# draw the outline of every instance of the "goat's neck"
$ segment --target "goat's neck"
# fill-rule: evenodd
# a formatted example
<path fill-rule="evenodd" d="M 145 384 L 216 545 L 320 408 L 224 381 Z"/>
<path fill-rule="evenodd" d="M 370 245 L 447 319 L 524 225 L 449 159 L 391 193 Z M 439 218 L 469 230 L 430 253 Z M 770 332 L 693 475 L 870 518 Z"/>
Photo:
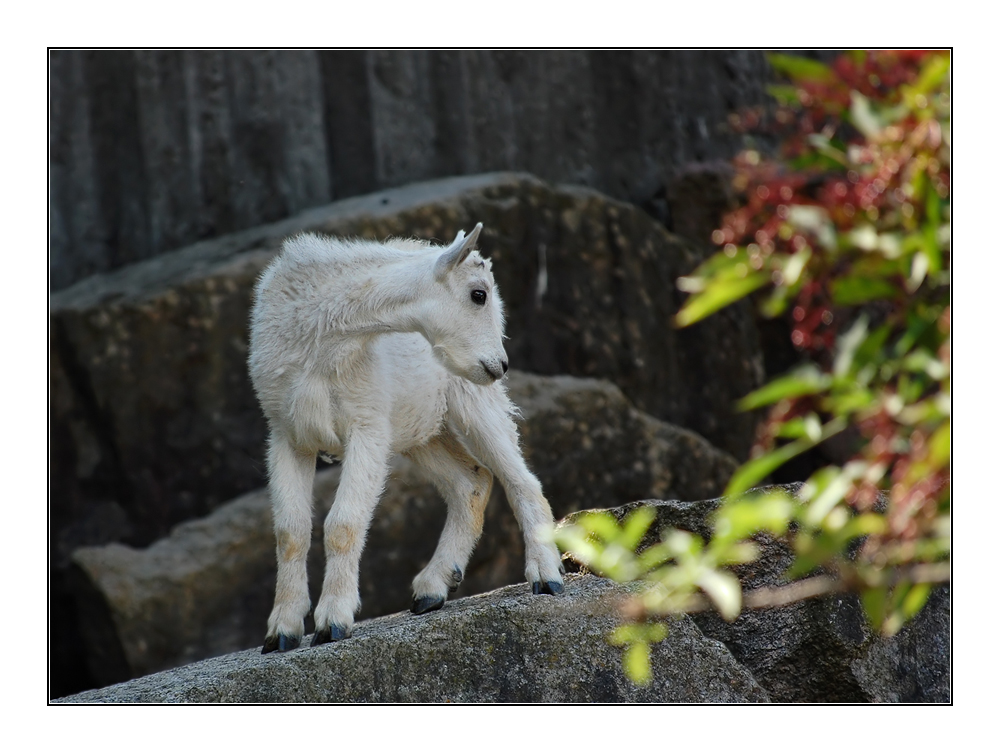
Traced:
<path fill-rule="evenodd" d="M 420 332 L 426 335 L 422 314 L 426 301 L 426 289 L 434 284 L 432 270 L 426 258 L 415 256 L 383 263 L 370 274 L 360 276 L 343 293 L 343 297 L 331 312 L 330 323 L 338 335 L 350 337 L 366 337 L 392 332 Z"/>

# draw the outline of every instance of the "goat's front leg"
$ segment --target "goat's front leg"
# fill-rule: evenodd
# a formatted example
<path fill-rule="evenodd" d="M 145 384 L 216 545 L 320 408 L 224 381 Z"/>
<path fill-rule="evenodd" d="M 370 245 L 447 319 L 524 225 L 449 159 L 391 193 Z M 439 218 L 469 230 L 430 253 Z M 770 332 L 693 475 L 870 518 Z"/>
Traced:
<path fill-rule="evenodd" d="M 340 483 L 333 503 L 324 523 L 324 540 L 326 556 L 325 576 L 320 598 L 314 613 L 316 631 L 312 642 L 313 646 L 349 637 L 353 626 L 355 613 L 360 609 L 359 578 L 359 565 L 366 535 L 387 476 L 390 444 L 387 436 L 368 429 L 359 429 L 352 432 L 345 450 Z"/>
<path fill-rule="evenodd" d="M 494 388 L 497 392 L 484 391 L 477 397 L 490 405 L 475 407 L 471 415 L 476 419 L 463 421 L 470 451 L 491 469 L 503 487 L 523 535 L 525 544 L 525 575 L 534 593 L 558 594 L 564 591 L 562 576 L 565 571 L 553 539 L 554 521 L 550 506 L 543 494 L 541 484 L 525 463 L 518 444 L 517 428 L 510 414 L 510 403 L 498 386 Z"/>
<path fill-rule="evenodd" d="M 282 434 L 272 432 L 269 440 L 267 461 L 277 557 L 277 580 L 274 606 L 268 621 L 267 632 L 262 653 L 290 650 L 298 646 L 304 631 L 304 619 L 310 607 L 306 565 L 312 526 L 312 489 L 315 472 L 315 455 L 298 451 Z"/>

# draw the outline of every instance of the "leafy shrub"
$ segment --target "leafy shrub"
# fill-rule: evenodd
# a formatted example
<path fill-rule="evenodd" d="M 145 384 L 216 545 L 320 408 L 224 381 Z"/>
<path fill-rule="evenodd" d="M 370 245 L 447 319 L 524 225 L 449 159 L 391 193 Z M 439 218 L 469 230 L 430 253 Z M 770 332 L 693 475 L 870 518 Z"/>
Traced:
<path fill-rule="evenodd" d="M 830 65 L 785 55 L 770 55 L 771 64 L 789 82 L 772 88 L 776 106 L 733 117 L 749 144 L 734 160 L 734 186 L 744 199 L 712 236 L 722 249 L 677 285 L 691 295 L 677 316 L 677 326 L 687 326 L 751 294 L 766 317 L 789 317 L 792 342 L 806 363 L 742 399 L 741 409 L 770 408 L 751 457 L 732 477 L 708 542 L 686 531 L 664 531 L 659 543 L 637 554 L 634 550 L 652 522 L 652 512 L 638 510 L 621 525 L 608 516 L 586 514 L 558 532 L 561 545 L 590 568 L 621 580 L 640 580 L 647 584 L 627 611 L 629 619 L 611 638 L 626 649 L 626 669 L 636 682 L 649 680 L 649 644 L 666 636 L 658 617 L 700 608 L 706 598 L 728 619 L 734 619 L 745 605 L 768 606 L 835 591 L 858 592 L 871 624 L 891 636 L 924 605 L 933 583 L 948 580 L 950 551 L 950 55 L 944 51 L 853 52 L 840 56 Z M 856 452 L 846 463 L 816 470 L 793 499 L 782 493 L 749 494 L 784 462 L 839 434 L 853 441 Z M 758 556 L 750 536 L 765 530 L 788 541 L 795 554 L 786 586 L 744 595 L 728 567 Z M 774 155 L 759 144 L 779 143 Z"/>

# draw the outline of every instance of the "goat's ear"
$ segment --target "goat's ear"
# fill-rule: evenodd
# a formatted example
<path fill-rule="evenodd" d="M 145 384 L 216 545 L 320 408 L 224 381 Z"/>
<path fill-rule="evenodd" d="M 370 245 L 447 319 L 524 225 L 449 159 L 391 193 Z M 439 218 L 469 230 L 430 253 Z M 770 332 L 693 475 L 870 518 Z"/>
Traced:
<path fill-rule="evenodd" d="M 475 245 L 482 227 L 482 223 L 478 223 L 468 237 L 460 230 L 452 244 L 439 256 L 435 264 L 435 275 L 438 280 L 442 279 L 453 269 L 463 262 L 473 249 Z"/>

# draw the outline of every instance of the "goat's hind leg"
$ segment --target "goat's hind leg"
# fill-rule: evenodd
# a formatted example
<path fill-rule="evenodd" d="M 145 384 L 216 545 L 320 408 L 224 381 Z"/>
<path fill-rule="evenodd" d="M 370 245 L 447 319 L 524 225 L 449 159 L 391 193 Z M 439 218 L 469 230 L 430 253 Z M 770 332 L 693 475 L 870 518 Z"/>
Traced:
<path fill-rule="evenodd" d="M 315 454 L 298 452 L 283 436 L 272 432 L 268 447 L 269 492 L 271 497 L 277 557 L 277 580 L 274 606 L 268 621 L 267 632 L 262 652 L 285 651 L 298 647 L 304 631 L 304 620 L 310 608 L 306 566 L 312 526 L 312 489 L 315 472 Z"/>
<path fill-rule="evenodd" d="M 414 579 L 411 612 L 420 614 L 440 608 L 461 582 L 472 551 L 482 532 L 484 511 L 489 498 L 493 479 L 492 473 L 470 455 L 450 433 L 443 433 L 427 444 L 408 452 L 408 456 L 427 472 L 447 504 L 447 518 L 437 547 L 429 563 Z"/>

